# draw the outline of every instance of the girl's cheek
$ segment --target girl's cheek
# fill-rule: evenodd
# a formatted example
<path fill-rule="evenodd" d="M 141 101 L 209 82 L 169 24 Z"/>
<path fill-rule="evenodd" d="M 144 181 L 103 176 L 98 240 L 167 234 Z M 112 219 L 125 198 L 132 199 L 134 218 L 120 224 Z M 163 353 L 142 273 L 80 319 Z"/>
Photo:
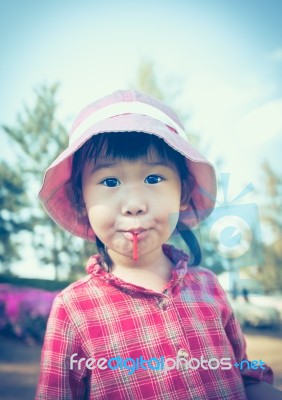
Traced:
<path fill-rule="evenodd" d="M 170 228 L 170 229 L 172 232 L 175 228 L 178 222 L 179 218 L 179 210 L 178 212 L 170 213 L 168 216 L 168 224 Z"/>
<path fill-rule="evenodd" d="M 107 223 L 111 223 L 115 218 L 115 214 L 113 209 L 112 208 L 105 205 L 96 205 L 98 206 L 94 206 L 89 209 L 89 216 L 93 221 L 98 223 L 101 224 L 107 225 Z"/>

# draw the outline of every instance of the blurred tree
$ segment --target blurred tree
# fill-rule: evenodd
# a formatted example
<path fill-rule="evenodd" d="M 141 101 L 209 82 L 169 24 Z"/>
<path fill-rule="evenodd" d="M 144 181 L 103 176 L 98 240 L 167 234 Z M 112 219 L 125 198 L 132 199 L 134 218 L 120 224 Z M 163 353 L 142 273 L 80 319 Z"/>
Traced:
<path fill-rule="evenodd" d="M 21 258 L 20 251 L 20 246 L 15 239 L 16 234 L 22 231 L 29 231 L 33 228 L 31 222 L 24 213 L 28 204 L 24 183 L 24 178 L 20 173 L 16 173 L 6 162 L 2 161 L 0 163 L 0 254 L 1 272 L 10 273 L 10 268 L 12 261 L 18 260 Z"/>
<path fill-rule="evenodd" d="M 24 106 L 24 111 L 18 115 L 16 126 L 13 127 L 3 126 L 4 131 L 17 147 L 15 150 L 17 153 L 18 164 L 16 168 L 20 169 L 22 178 L 25 180 L 27 189 L 29 194 L 30 212 L 34 222 L 33 229 L 33 242 L 42 263 L 53 265 L 55 269 L 55 276 L 57 280 L 59 276 L 59 268 L 68 269 L 70 274 L 73 276 L 82 271 L 82 266 L 81 253 L 85 254 L 84 250 L 90 246 L 82 243 L 84 242 L 77 238 L 71 238 L 71 236 L 56 225 L 44 212 L 37 199 L 37 191 L 33 187 L 38 187 L 43 177 L 44 172 L 51 163 L 67 145 L 67 139 L 68 137 L 65 126 L 58 120 L 56 115 L 58 110 L 57 95 L 59 87 L 58 83 L 49 86 L 43 85 L 35 90 L 36 97 L 35 103 L 32 107 Z"/>
<path fill-rule="evenodd" d="M 190 117 L 187 109 L 184 111 L 175 106 L 177 99 L 181 94 L 181 82 L 179 78 L 174 77 L 168 78 L 163 83 L 157 76 L 154 63 L 148 60 L 141 63 L 137 71 L 136 82 L 130 86 L 163 101 L 174 109 L 184 125 L 185 128 Z M 202 222 L 194 231 L 198 239 L 202 252 L 202 265 L 213 270 L 217 274 L 225 270 L 225 261 L 211 247 L 207 229 L 203 229 L 205 222 Z M 207 155 L 208 151 L 207 146 L 203 144 L 203 141 L 199 135 L 186 129 L 187 135 L 187 139 L 196 147 L 202 150 L 203 154 Z M 187 251 L 187 246 L 180 236 L 181 235 L 175 235 L 168 241 L 177 247 Z M 223 160 L 218 160 L 217 165 L 221 164 Z"/>
<path fill-rule="evenodd" d="M 160 87 L 158 83 L 157 78 L 155 71 L 154 64 L 152 61 L 143 61 L 139 66 L 139 67 L 137 71 L 136 84 L 133 86 L 137 87 L 137 89 L 154 97 L 162 101 L 165 99 L 165 93 Z"/>
<path fill-rule="evenodd" d="M 281 175 L 276 174 L 268 162 L 264 162 L 262 166 L 263 175 L 263 179 L 265 187 L 265 191 L 264 192 L 267 197 L 267 203 L 264 208 L 263 213 L 263 222 L 267 224 L 271 230 L 276 240 L 282 238 L 282 220 L 281 216 L 282 202 L 282 180 Z"/>
<path fill-rule="evenodd" d="M 18 154 L 19 163 L 24 174 L 29 174 L 34 178 L 40 182 L 42 179 L 42 172 L 46 170 L 50 163 L 60 152 L 67 144 L 67 133 L 65 127 L 57 120 L 56 116 L 58 105 L 56 98 L 59 86 L 57 83 L 50 86 L 43 85 L 35 89 L 35 93 L 36 97 L 34 106 L 30 107 L 25 104 L 23 112 L 17 115 L 17 125 L 14 127 L 3 126 L 4 131 L 7 133 L 8 137 L 13 140 L 13 144 L 18 143 L 17 149 L 14 147 Z"/>
<path fill-rule="evenodd" d="M 137 72 L 136 79 L 135 83 L 130 86 L 150 95 L 172 107 L 173 109 L 177 111 L 177 115 L 180 117 L 181 121 L 185 123 L 189 119 L 189 115 L 186 110 L 180 109 L 174 105 L 181 94 L 182 90 L 182 84 L 180 78 L 172 77 L 168 77 L 164 80 L 158 77 L 156 72 L 154 63 L 148 60 L 140 63 Z M 193 144 L 198 146 L 200 141 L 200 137 L 193 132 L 187 131 L 187 137 Z"/>
<path fill-rule="evenodd" d="M 282 180 L 281 175 L 278 174 L 273 170 L 268 162 L 264 162 L 262 166 L 263 179 L 264 187 L 263 192 L 266 199 L 265 205 L 262 209 L 262 222 L 267 230 L 268 234 L 267 235 L 270 240 L 266 243 L 263 244 L 264 250 L 264 265 L 259 270 L 258 278 L 262 283 L 266 291 L 278 290 L 282 291 L 282 220 L 281 216 L 282 204 Z"/>

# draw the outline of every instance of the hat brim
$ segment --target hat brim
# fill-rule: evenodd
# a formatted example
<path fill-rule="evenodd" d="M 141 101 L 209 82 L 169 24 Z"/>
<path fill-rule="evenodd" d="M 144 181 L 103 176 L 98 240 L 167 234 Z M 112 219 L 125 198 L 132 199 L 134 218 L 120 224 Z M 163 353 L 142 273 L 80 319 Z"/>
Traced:
<path fill-rule="evenodd" d="M 189 203 L 187 210 L 180 213 L 180 220 L 192 228 L 209 215 L 214 207 L 217 188 L 215 171 L 213 165 L 196 149 L 186 140 L 169 127 L 160 121 L 147 116 L 139 115 L 125 114 L 103 120 L 88 128 L 77 140 L 70 144 L 68 148 L 60 154 L 47 170 L 44 176 L 42 187 L 39 193 L 39 197 L 45 209 L 54 221 L 64 229 L 72 234 L 90 241 L 95 241 L 95 235 L 91 227 L 89 227 L 87 216 L 80 216 L 72 204 L 67 192 L 67 186 L 71 177 L 72 163 L 72 156 L 83 144 L 93 136 L 101 133 L 112 132 L 141 132 L 155 135 L 162 139 L 171 147 L 183 155 L 186 159 L 187 166 L 190 172 L 194 176 L 195 184 L 191 197 L 196 207 L 197 216 Z"/>

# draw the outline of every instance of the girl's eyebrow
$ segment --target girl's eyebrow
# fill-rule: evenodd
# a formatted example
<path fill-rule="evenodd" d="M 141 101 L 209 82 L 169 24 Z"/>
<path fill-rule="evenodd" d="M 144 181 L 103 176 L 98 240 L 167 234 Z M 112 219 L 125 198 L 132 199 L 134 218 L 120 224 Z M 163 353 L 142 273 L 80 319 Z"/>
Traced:
<path fill-rule="evenodd" d="M 98 170 L 115 167 L 120 163 L 116 162 L 97 162 L 99 163 L 95 164 L 91 170 L 91 172 L 97 172 Z M 151 167 L 159 166 L 164 167 L 169 167 L 169 164 L 164 162 L 159 161 L 153 162 L 144 161 L 144 165 L 145 164 Z"/>
<path fill-rule="evenodd" d="M 150 162 L 146 161 L 145 164 L 149 166 L 164 166 L 164 167 L 168 166 L 168 163 L 160 161 L 154 162 Z"/>
<path fill-rule="evenodd" d="M 119 163 L 115 163 L 111 162 L 112 163 L 101 163 L 95 164 L 91 170 L 91 172 L 95 172 L 102 169 L 114 167 Z"/>

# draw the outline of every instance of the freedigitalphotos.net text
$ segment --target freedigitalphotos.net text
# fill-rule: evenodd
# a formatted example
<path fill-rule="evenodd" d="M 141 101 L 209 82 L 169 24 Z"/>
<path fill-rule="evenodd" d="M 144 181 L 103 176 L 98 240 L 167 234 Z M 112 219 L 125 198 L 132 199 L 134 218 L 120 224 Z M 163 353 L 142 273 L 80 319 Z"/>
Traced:
<path fill-rule="evenodd" d="M 149 370 L 160 371 L 166 373 L 171 370 L 176 369 L 187 369 L 195 370 L 199 368 L 206 370 L 210 369 L 213 370 L 217 369 L 228 370 L 233 367 L 241 369 L 245 368 L 250 369 L 265 369 L 263 360 L 251 360 L 253 361 L 243 360 L 239 363 L 231 364 L 231 358 L 223 358 L 219 359 L 215 358 L 205 359 L 204 357 L 187 359 L 182 357 L 172 358 L 166 358 L 162 356 L 159 358 L 153 357 L 149 359 L 146 359 L 142 356 L 135 358 L 123 358 L 119 356 L 108 358 L 101 358 L 97 359 L 93 358 L 75 358 L 79 355 L 75 353 L 71 355 L 70 362 L 70 370 L 77 369 L 79 370 L 85 367 L 90 370 L 97 368 L 101 370 L 107 370 L 105 369 L 115 370 L 119 369 L 123 370 L 127 370 L 129 375 L 132 375 L 137 370 Z"/>

